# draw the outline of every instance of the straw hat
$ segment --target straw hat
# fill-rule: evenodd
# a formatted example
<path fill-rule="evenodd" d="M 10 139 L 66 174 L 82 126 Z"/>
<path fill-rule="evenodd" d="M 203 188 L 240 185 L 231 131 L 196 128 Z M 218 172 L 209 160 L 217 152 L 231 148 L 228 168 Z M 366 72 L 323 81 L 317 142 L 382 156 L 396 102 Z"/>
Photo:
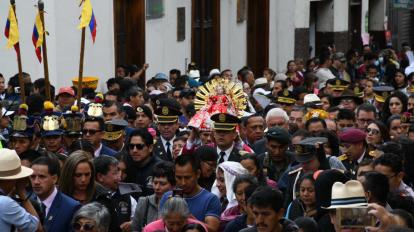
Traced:
<path fill-rule="evenodd" d="M 344 184 L 340 182 L 335 182 L 332 187 L 332 191 L 331 206 L 327 209 L 348 208 L 367 207 L 368 203 L 367 202 L 362 184 L 358 181 L 354 180 L 350 180 Z"/>
<path fill-rule="evenodd" d="M 256 79 L 254 83 L 254 87 L 262 87 L 268 84 L 267 79 L 263 77 Z"/>
<path fill-rule="evenodd" d="M 0 149 L 0 180 L 12 180 L 19 179 L 30 176 L 33 172 L 33 170 L 29 168 L 22 166 L 21 167 L 21 163 L 20 159 L 17 154 L 16 151 L 4 148 L 5 149 Z"/>

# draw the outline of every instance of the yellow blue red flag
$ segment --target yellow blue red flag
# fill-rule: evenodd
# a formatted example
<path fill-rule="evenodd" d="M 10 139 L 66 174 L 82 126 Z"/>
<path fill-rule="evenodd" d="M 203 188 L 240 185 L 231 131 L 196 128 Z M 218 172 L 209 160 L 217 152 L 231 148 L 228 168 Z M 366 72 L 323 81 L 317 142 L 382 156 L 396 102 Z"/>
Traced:
<path fill-rule="evenodd" d="M 90 0 L 83 0 L 83 6 L 81 14 L 81 18 L 80 23 L 78 28 L 81 29 L 87 26 L 89 26 L 89 28 L 91 32 L 93 42 L 95 42 L 96 35 L 97 29 L 97 24 L 95 16 L 93 10 L 92 5 Z"/>
<path fill-rule="evenodd" d="M 35 48 L 36 55 L 40 63 L 42 62 L 41 47 L 43 43 L 44 28 L 42 22 L 41 23 L 40 13 L 38 13 L 35 20 L 32 38 L 32 41 Z"/>
<path fill-rule="evenodd" d="M 12 5 L 10 5 L 9 10 L 8 18 L 7 18 L 5 30 L 4 34 L 8 40 L 6 48 L 11 48 L 13 45 L 16 51 L 16 53 L 19 49 L 19 35 L 17 18 L 16 17 L 15 12 Z"/>

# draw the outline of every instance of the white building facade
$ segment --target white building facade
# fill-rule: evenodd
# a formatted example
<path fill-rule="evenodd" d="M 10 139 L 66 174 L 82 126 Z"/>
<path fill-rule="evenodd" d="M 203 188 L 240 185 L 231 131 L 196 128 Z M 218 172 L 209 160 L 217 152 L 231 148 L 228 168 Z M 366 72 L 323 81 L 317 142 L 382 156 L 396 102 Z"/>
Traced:
<path fill-rule="evenodd" d="M 94 45 L 87 30 L 85 57 L 84 76 L 96 76 L 100 78 L 100 89 L 105 91 L 105 81 L 115 75 L 116 64 L 136 64 L 139 68 L 144 62 L 150 65 L 145 75 L 147 79 L 159 72 L 168 73 L 169 69 L 177 68 L 184 73 L 188 62 L 195 61 L 200 68 L 205 75 L 211 68 L 232 69 L 234 74 L 245 65 L 252 67 L 257 76 L 261 76 L 263 68 L 269 67 L 279 72 L 285 71 L 287 61 L 299 57 L 306 59 L 315 55 L 322 44 L 335 44 L 337 50 L 344 51 L 352 47 L 362 46 L 361 34 L 367 32 L 377 36 L 378 41 L 383 42 L 387 0 L 204 0 L 91 0 L 97 21 L 97 37 Z M 78 76 L 81 31 L 77 28 L 80 12 L 78 1 L 60 0 L 44 0 L 45 4 L 48 52 L 51 83 L 57 87 L 71 85 L 71 78 Z M 36 11 L 36 1 L 29 0 L 16 0 L 17 14 L 19 25 L 23 70 L 31 74 L 32 80 L 43 77 L 43 65 L 37 61 L 31 39 Z M 0 71 L 7 79 L 17 72 L 16 56 L 14 50 L 5 48 L 7 42 L 4 36 L 0 34 Z M 0 32 L 6 21 L 9 3 L 5 1 L 0 1 Z"/>

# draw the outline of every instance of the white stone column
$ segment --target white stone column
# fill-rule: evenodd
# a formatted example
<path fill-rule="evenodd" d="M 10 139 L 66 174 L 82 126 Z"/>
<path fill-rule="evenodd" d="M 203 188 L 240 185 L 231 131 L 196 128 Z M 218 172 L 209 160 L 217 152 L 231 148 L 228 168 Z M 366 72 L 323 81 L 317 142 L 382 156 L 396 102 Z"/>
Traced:
<path fill-rule="evenodd" d="M 269 23 L 269 66 L 273 69 L 278 72 L 282 72 L 286 71 L 286 65 L 287 61 L 294 58 L 295 44 L 295 39 L 296 9 L 295 11 L 296 4 L 296 0 L 281 1 L 279 0 L 270 0 Z"/>
<path fill-rule="evenodd" d="M 247 61 L 247 14 L 246 19 L 242 22 L 237 23 L 237 0 L 220 0 L 220 7 L 221 10 L 220 15 L 220 37 L 220 47 L 221 45 L 220 54 L 220 65 L 222 70 L 227 69 L 231 69 L 233 72 L 234 77 L 238 70 L 242 67 L 246 65 Z"/>

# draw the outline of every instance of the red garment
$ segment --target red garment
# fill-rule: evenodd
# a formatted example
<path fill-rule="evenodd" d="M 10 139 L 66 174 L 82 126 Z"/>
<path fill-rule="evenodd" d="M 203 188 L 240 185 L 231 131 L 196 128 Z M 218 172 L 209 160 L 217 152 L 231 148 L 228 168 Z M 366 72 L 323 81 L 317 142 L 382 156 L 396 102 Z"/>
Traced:
<path fill-rule="evenodd" d="M 291 82 L 293 87 L 297 87 L 303 85 L 304 81 L 304 78 L 302 73 L 301 72 L 297 72 L 295 73 L 298 80 L 293 80 L 295 79 L 291 78 Z"/>

